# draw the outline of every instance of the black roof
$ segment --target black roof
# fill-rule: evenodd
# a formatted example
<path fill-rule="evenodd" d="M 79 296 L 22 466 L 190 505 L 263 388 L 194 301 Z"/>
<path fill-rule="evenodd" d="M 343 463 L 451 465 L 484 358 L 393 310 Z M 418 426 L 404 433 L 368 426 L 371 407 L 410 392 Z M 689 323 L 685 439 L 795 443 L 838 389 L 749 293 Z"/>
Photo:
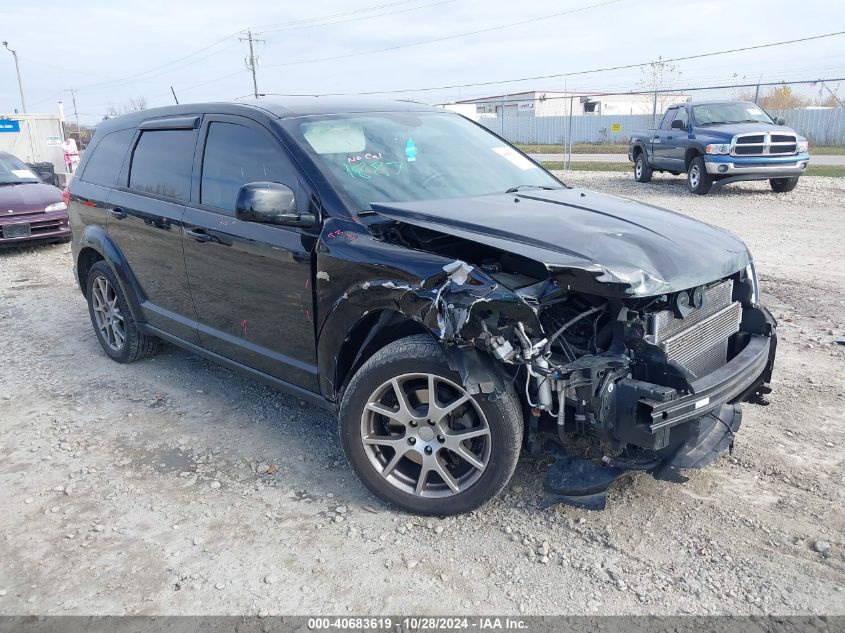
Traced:
<path fill-rule="evenodd" d="M 327 97 L 285 97 L 287 98 L 236 101 L 232 102 L 216 102 L 183 104 L 153 108 L 127 114 L 103 121 L 97 125 L 100 130 L 131 127 L 151 118 L 179 116 L 207 113 L 226 114 L 245 114 L 260 111 L 269 116 L 280 119 L 313 115 L 381 112 L 408 112 L 443 111 L 436 107 L 409 101 L 356 99 Z"/>

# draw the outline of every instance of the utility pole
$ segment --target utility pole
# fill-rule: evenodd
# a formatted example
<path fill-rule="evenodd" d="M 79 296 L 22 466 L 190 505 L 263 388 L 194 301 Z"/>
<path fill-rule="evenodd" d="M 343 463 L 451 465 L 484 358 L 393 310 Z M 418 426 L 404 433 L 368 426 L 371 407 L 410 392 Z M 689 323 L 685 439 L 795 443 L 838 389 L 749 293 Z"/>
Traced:
<path fill-rule="evenodd" d="M 246 38 L 238 38 L 242 41 L 246 40 L 249 44 L 249 57 L 245 60 L 246 62 L 247 69 L 251 71 L 253 81 L 254 93 L 254 98 L 258 100 L 259 96 L 257 85 L 257 81 L 256 70 L 258 59 L 255 55 L 254 50 L 254 43 L 265 41 L 254 38 L 251 29 L 247 29 Z"/>
<path fill-rule="evenodd" d="M 71 92 L 72 98 L 72 102 L 74 109 L 74 113 L 76 124 L 77 137 L 81 146 L 82 140 L 81 130 L 79 122 L 79 115 L 75 98 L 76 89 L 69 89 L 69 92 Z"/>
<path fill-rule="evenodd" d="M 18 84 L 19 88 L 22 111 L 23 115 L 27 112 L 22 81 L 17 52 L 9 47 L 7 41 L 3 41 L 2 43 L 5 48 L 13 55 L 15 63 Z"/>

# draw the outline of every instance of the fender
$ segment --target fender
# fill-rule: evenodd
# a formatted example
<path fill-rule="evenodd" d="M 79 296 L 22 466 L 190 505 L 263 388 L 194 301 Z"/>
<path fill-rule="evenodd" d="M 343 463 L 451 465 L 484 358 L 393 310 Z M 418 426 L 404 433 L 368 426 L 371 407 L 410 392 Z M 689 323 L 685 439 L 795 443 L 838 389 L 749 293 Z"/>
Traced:
<path fill-rule="evenodd" d="M 321 322 L 317 329 L 321 392 L 329 399 L 334 399 L 341 387 L 338 370 L 344 345 L 363 331 L 367 333 L 357 345 L 372 340 L 371 328 L 387 325 L 381 314 L 403 317 L 415 323 L 417 331 L 424 330 L 442 345 L 451 366 L 464 376 L 468 388 L 495 390 L 497 383 L 494 371 L 479 372 L 468 369 L 487 366 L 483 359 L 489 357 L 481 342 L 491 331 L 496 331 L 502 323 L 513 325 L 520 321 L 529 331 L 540 334 L 542 330 L 535 309 L 512 291 L 501 285 L 479 269 L 461 261 L 376 239 L 362 226 L 354 222 L 333 220 L 326 223 L 317 252 L 315 292 Z M 377 321 L 370 315 L 375 312 L 381 313 Z M 478 354 L 477 344 L 481 345 L 483 354 Z M 371 322 L 363 325 L 368 316 Z"/>
<path fill-rule="evenodd" d="M 86 248 L 90 248 L 98 252 L 111 267 L 115 274 L 124 296 L 128 303 L 133 318 L 137 321 L 143 321 L 143 313 L 140 304 L 144 296 L 139 283 L 132 272 L 127 260 L 120 249 L 102 226 L 96 225 L 89 225 L 85 229 L 78 242 L 75 268 L 78 272 L 78 255 Z M 86 290 L 82 285 L 82 281 L 78 279 L 81 289 L 85 294 Z"/>

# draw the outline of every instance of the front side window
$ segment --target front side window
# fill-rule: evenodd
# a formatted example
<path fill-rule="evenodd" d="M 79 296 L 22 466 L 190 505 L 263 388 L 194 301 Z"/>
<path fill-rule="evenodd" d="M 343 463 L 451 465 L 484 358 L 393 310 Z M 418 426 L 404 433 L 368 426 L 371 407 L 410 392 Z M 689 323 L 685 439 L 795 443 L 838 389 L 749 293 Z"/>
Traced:
<path fill-rule="evenodd" d="M 673 120 L 678 120 L 682 122 L 683 129 L 687 129 L 689 120 L 687 109 L 684 107 L 679 107 L 675 116 Z"/>
<path fill-rule="evenodd" d="M 92 148 L 92 152 L 81 178 L 86 182 L 103 186 L 110 187 L 114 185 L 120 172 L 127 150 L 136 130 L 130 128 L 110 133 L 103 137 L 101 141 Z"/>
<path fill-rule="evenodd" d="M 442 199 L 502 193 L 515 187 L 536 188 L 562 188 L 561 183 L 520 153 L 481 127 L 455 114 L 432 112 L 398 112 L 302 117 L 283 120 L 285 129 L 313 160 L 326 179 L 342 192 L 355 210 L 370 210 L 373 203 Z"/>
<path fill-rule="evenodd" d="M 200 200 L 202 204 L 209 205 L 233 213 L 239 188 L 247 183 L 264 181 L 285 184 L 294 188 L 292 180 L 293 171 L 289 166 L 280 145 L 274 139 L 252 128 L 236 124 L 212 121 L 208 129 L 203 161 Z"/>
<path fill-rule="evenodd" d="M 663 118 L 659 129 L 666 130 L 671 129 L 671 123 L 674 119 L 677 112 L 677 108 L 670 108 L 666 113 Z"/>
<path fill-rule="evenodd" d="M 129 188 L 148 193 L 180 200 L 188 200 L 190 195 L 191 176 L 196 136 L 195 130 L 149 130 L 143 131 L 133 153 L 129 178 Z"/>

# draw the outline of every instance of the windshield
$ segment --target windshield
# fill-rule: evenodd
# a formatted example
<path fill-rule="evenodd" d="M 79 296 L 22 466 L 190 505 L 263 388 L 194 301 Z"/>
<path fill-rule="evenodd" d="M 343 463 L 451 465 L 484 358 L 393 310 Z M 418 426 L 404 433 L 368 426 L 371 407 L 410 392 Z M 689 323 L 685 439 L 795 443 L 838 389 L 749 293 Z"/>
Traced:
<path fill-rule="evenodd" d="M 482 128 L 457 114 L 433 113 L 376 113 L 305 117 L 282 121 L 288 132 L 308 153 L 329 181 L 343 192 L 356 210 L 369 210 L 372 203 L 427 200 L 501 193 L 517 188 L 562 188 L 562 184 L 518 152 Z"/>
<path fill-rule="evenodd" d="M 0 185 L 5 185 L 36 182 L 40 182 L 40 180 L 34 172 L 24 163 L 13 156 L 0 154 Z"/>
<path fill-rule="evenodd" d="M 757 105 L 752 103 L 735 102 L 733 103 L 726 103 L 706 104 L 694 106 L 693 111 L 696 123 L 698 126 L 728 123 L 755 122 L 773 124 L 771 117 Z"/>

